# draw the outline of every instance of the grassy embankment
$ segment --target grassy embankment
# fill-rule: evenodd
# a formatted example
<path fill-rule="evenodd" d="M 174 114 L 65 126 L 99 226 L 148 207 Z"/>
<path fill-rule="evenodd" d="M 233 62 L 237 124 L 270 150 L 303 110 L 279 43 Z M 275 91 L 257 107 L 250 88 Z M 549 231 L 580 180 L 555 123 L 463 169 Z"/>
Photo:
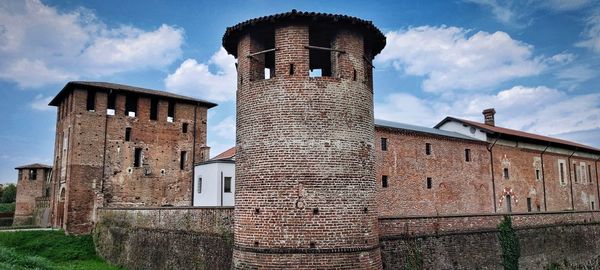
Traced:
<path fill-rule="evenodd" d="M 91 235 L 81 236 L 67 236 L 61 231 L 34 231 L 0 232 L 0 270 L 11 269 L 17 270 L 26 269 L 54 270 L 55 269 L 96 269 L 100 270 L 109 269 L 120 269 L 109 265 L 96 255 Z"/>

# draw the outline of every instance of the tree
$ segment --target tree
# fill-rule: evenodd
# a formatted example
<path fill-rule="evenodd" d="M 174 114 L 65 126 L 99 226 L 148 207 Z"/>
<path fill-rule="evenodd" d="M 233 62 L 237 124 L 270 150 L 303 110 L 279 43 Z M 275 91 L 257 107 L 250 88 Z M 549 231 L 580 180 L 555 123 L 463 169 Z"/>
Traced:
<path fill-rule="evenodd" d="M 520 247 L 518 237 L 512 225 L 511 216 L 504 216 L 503 221 L 498 225 L 499 233 L 499 238 L 502 250 L 502 259 L 503 265 L 505 270 L 518 270 L 518 265 L 520 254 Z"/>
<path fill-rule="evenodd" d="M 0 199 L 0 203 L 11 203 L 16 201 L 16 186 L 13 184 L 9 184 L 3 188 L 2 193 Z"/>

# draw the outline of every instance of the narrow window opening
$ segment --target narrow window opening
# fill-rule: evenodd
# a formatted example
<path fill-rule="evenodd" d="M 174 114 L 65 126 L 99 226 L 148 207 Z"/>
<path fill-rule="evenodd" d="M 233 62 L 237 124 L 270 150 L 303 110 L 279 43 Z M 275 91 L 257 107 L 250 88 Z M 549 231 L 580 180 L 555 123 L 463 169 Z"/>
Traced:
<path fill-rule="evenodd" d="M 132 94 L 127 94 L 126 97 L 125 111 L 125 115 L 131 117 L 136 117 L 137 112 L 138 98 L 136 95 Z"/>
<path fill-rule="evenodd" d="M 224 188 L 223 192 L 226 193 L 231 193 L 231 187 L 232 181 L 232 177 L 224 177 Z"/>
<path fill-rule="evenodd" d="M 248 56 L 250 60 L 250 81 L 254 81 L 275 78 L 275 34 L 274 29 L 266 29 L 264 30 L 259 30 L 252 34 L 252 52 Z"/>
<path fill-rule="evenodd" d="M 186 160 L 187 156 L 187 152 L 185 151 L 181 151 L 180 156 L 180 170 L 184 170 L 185 168 Z"/>
<path fill-rule="evenodd" d="M 382 186 L 383 188 L 387 188 L 388 186 L 388 176 L 386 175 L 382 175 Z"/>
<path fill-rule="evenodd" d="M 202 177 L 199 177 L 198 179 L 197 188 L 197 192 L 198 194 L 202 193 L 202 179 L 203 181 Z"/>
<path fill-rule="evenodd" d="M 313 208 L 313 213 L 314 215 L 318 215 L 319 213 L 319 208 Z"/>
<path fill-rule="evenodd" d="M 593 201 L 591 201 L 591 210 L 595 210 L 595 202 Z"/>
<path fill-rule="evenodd" d="M 578 183 L 576 182 L 578 182 L 577 166 L 576 164 L 573 164 L 573 174 L 574 182 Z"/>
<path fill-rule="evenodd" d="M 431 155 L 431 145 L 430 143 L 426 143 L 426 155 Z"/>
<path fill-rule="evenodd" d="M 23 171 L 22 170 L 18 170 L 18 180 L 22 180 L 23 178 Z"/>
<path fill-rule="evenodd" d="M 387 143 L 387 141 L 388 143 L 387 138 L 381 138 L 381 150 L 383 151 L 387 151 L 388 147 Z"/>
<path fill-rule="evenodd" d="M 580 173 L 582 182 L 584 182 L 588 179 L 585 178 L 587 178 L 587 174 L 585 174 L 585 171 L 586 167 L 583 163 L 580 167 Z"/>
<path fill-rule="evenodd" d="M 289 65 L 289 75 L 294 75 L 294 65 L 295 64 L 291 63 Z"/>
<path fill-rule="evenodd" d="M 432 179 L 431 177 L 427 177 L 427 182 L 426 180 L 427 188 L 427 189 L 431 189 L 432 187 Z"/>
<path fill-rule="evenodd" d="M 183 123 L 182 126 L 182 133 L 187 133 L 188 131 L 188 123 Z"/>
<path fill-rule="evenodd" d="M 169 101 L 168 103 L 168 107 L 167 122 L 174 122 L 175 120 L 175 102 L 173 101 Z"/>
<path fill-rule="evenodd" d="M 125 130 L 125 141 L 131 141 L 131 128 L 129 127 L 128 126 Z"/>
<path fill-rule="evenodd" d="M 565 184 L 565 178 L 564 167 L 564 163 L 560 162 L 559 165 L 560 177 L 559 175 L 561 184 Z"/>
<path fill-rule="evenodd" d="M 94 112 L 95 110 L 95 104 L 96 92 L 93 90 L 88 90 L 87 93 L 87 100 L 86 109 L 91 112 Z"/>
<path fill-rule="evenodd" d="M 540 169 L 537 169 L 535 170 L 536 180 L 541 180 L 541 173 Z"/>
<path fill-rule="evenodd" d="M 465 149 L 465 160 L 466 162 L 470 162 L 471 160 L 471 150 L 469 149 Z"/>
<path fill-rule="evenodd" d="M 355 81 L 357 80 L 357 73 L 356 69 L 353 69 L 353 73 L 352 80 Z"/>
<path fill-rule="evenodd" d="M 153 97 L 151 98 L 150 111 L 150 120 L 157 120 L 158 118 L 158 108 L 159 100 L 157 97 Z"/>
<path fill-rule="evenodd" d="M 592 181 L 592 176 L 591 169 L 591 165 L 588 165 L 588 179 L 591 184 Z"/>
<path fill-rule="evenodd" d="M 30 169 L 29 172 L 29 180 L 36 180 L 37 178 L 37 170 L 35 169 Z"/>
<path fill-rule="evenodd" d="M 310 28 L 309 31 L 309 71 L 309 77 L 331 77 L 333 74 L 332 65 L 333 59 L 337 54 L 337 52 L 331 50 L 332 46 L 332 42 L 331 37 L 334 35 L 330 32 L 321 28 Z"/>
<path fill-rule="evenodd" d="M 116 99 L 117 94 L 115 92 L 111 91 L 110 91 L 107 98 L 107 115 L 115 115 Z"/>
<path fill-rule="evenodd" d="M 528 212 L 532 212 L 532 202 L 531 198 L 527 198 L 527 208 Z"/>
<path fill-rule="evenodd" d="M 505 180 L 508 180 L 509 178 L 509 169 L 507 168 L 503 168 L 503 176 Z"/>
<path fill-rule="evenodd" d="M 134 153 L 134 167 L 141 167 L 142 163 L 142 148 L 135 148 Z"/>
<path fill-rule="evenodd" d="M 507 210 L 508 212 L 512 212 L 512 206 L 511 197 L 510 195 L 506 195 L 506 200 Z"/>

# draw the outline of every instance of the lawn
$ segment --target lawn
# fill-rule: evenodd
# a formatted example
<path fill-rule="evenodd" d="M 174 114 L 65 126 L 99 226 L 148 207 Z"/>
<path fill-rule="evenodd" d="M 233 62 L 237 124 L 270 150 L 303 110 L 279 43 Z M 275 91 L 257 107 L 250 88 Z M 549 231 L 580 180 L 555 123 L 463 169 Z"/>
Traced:
<path fill-rule="evenodd" d="M 120 269 L 106 263 L 96 255 L 91 235 L 81 236 L 67 236 L 61 231 L 36 231 L 0 232 L 0 270 L 16 269 L 14 270 L 27 269 L 53 270 L 58 269 L 96 269 L 100 270 L 109 269 Z"/>
<path fill-rule="evenodd" d="M 0 213 L 7 213 L 14 212 L 15 210 L 15 204 L 14 202 L 12 203 L 0 203 Z"/>

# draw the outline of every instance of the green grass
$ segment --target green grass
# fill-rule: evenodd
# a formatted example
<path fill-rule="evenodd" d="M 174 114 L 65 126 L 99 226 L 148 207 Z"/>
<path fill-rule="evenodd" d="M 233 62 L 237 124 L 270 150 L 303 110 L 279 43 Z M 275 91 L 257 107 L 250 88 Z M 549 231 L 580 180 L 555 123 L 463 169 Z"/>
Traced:
<path fill-rule="evenodd" d="M 14 212 L 15 210 L 15 204 L 14 202 L 12 203 L 0 203 L 0 213 Z"/>
<path fill-rule="evenodd" d="M 120 269 L 109 265 L 103 261 L 96 255 L 91 235 L 81 236 L 67 236 L 61 231 L 37 231 L 3 232 L 0 231 L 0 270 L 9 269 L 46 269 L 50 270 L 59 269 L 96 269 L 100 270 L 109 269 Z"/>

